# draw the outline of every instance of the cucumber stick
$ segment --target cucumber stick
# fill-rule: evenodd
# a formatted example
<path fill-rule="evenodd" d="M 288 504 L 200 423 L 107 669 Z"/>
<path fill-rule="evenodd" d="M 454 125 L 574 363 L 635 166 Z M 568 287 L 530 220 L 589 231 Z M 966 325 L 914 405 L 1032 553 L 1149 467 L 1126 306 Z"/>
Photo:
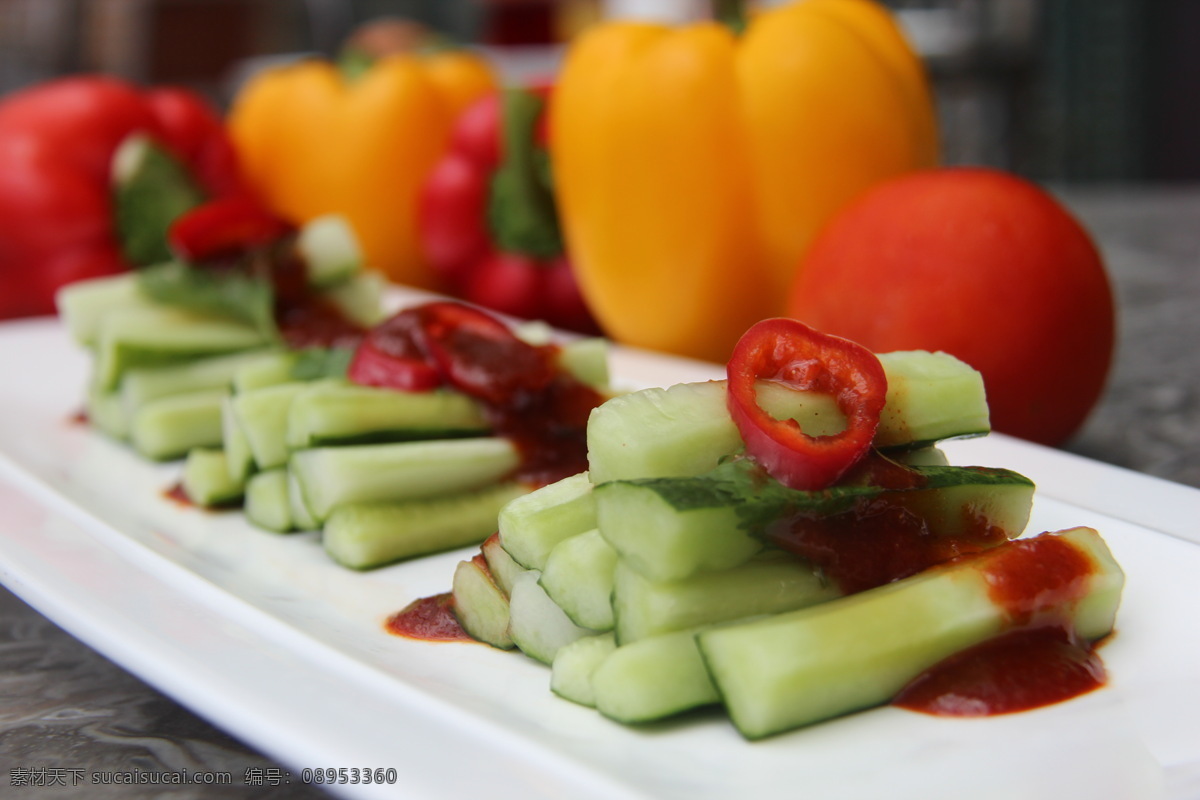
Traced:
<path fill-rule="evenodd" d="M 85 407 L 88 424 L 113 439 L 123 441 L 128 440 L 130 429 L 130 420 L 119 392 L 103 390 L 91 382 L 86 390 Z"/>
<path fill-rule="evenodd" d="M 288 476 L 288 497 L 292 523 L 295 528 L 301 531 L 310 531 L 320 529 L 321 525 L 311 512 L 305 499 L 296 475 L 290 469 L 286 472 Z"/>
<path fill-rule="evenodd" d="M 743 564 L 726 570 L 700 574 L 677 581 L 660 582 L 650 581 L 622 562 L 616 566 L 612 601 L 617 642 L 622 645 L 649 637 L 726 621 L 787 611 L 825 602 L 838 596 L 841 592 L 804 560 L 782 551 L 767 550 Z"/>
<path fill-rule="evenodd" d="M 245 487 L 244 483 L 230 479 L 224 452 L 218 449 L 196 448 L 189 452 L 183 471 L 182 484 L 185 493 L 192 502 L 202 507 L 212 507 L 234 503 L 242 498 Z"/>
<path fill-rule="evenodd" d="M 768 527 L 794 515 L 827 516 L 879 503 L 897 504 L 923 521 L 932 535 L 947 536 L 968 533 L 967 526 L 988 525 L 1014 538 L 1024 530 L 1031 512 L 1035 485 L 1028 479 L 1009 470 L 937 466 L 909 467 L 907 474 L 914 478 L 914 488 L 890 490 L 882 486 L 843 484 L 818 492 L 795 491 L 758 475 L 751 461 L 737 460 L 725 464 L 702 476 L 608 482 L 593 489 L 599 531 L 629 566 L 654 580 L 671 580 L 739 565 L 757 553 Z"/>
<path fill-rule="evenodd" d="M 453 494 L 422 492 L 405 501 L 343 504 L 339 506 L 324 522 L 322 537 L 325 550 L 337 562 L 353 569 L 371 569 L 400 560 L 480 543 L 494 531 L 496 515 L 503 505 L 528 490 L 517 482 L 499 482 L 474 490 L 466 490 Z"/>
<path fill-rule="evenodd" d="M 511 594 L 512 587 L 518 575 L 527 570 L 516 562 L 501 545 L 498 532 L 489 536 L 481 546 L 481 554 L 484 556 L 489 573 L 497 585 L 506 597 Z"/>
<path fill-rule="evenodd" d="M 233 401 L 234 395 L 226 395 L 221 401 L 221 417 L 222 443 L 226 456 L 226 461 L 231 479 L 245 482 L 255 469 L 255 461 L 249 440 L 234 409 Z"/>
<path fill-rule="evenodd" d="M 361 271 L 363 264 L 363 256 L 354 232 L 344 217 L 337 215 L 326 215 L 309 220 L 297 234 L 296 247 L 307 268 L 307 279 L 310 286 L 324 288 L 341 284 Z"/>
<path fill-rule="evenodd" d="M 205 390 L 191 393 L 163 397 L 145 404 L 129 420 L 129 439 L 136 451 L 144 457 L 155 460 L 167 460 L 185 457 L 192 448 L 219 448 L 223 439 L 221 407 L 226 394 L 224 390 Z"/>
<path fill-rule="evenodd" d="M 206 316 L 166 307 L 151 307 L 130 309 L 104 318 L 99 330 L 95 366 L 95 381 L 100 388 L 110 390 L 116 388 L 124 374 L 131 369 L 144 366 L 178 363 L 200 358 L 259 348 L 269 343 L 252 327 L 235 321 Z"/>
<path fill-rule="evenodd" d="M 358 386 L 345 381 L 329 380 L 311 383 L 289 403 L 285 416 L 287 445 L 293 449 L 336 444 L 423 439 L 435 439 L 488 435 L 489 426 L 481 406 L 467 395 L 447 390 L 423 392 L 405 392 L 366 386 Z"/>
<path fill-rule="evenodd" d="M 567 615 L 571 620 L 582 627 L 603 631 L 612 630 L 614 623 L 612 597 L 618 558 L 617 553 L 604 539 L 598 530 L 594 529 L 563 540 L 549 553 L 539 582 L 547 594 Z"/>
<path fill-rule="evenodd" d="M 610 631 L 581 638 L 560 647 L 556 653 L 552 665 L 550 688 L 556 694 L 563 698 L 587 707 L 596 707 L 595 692 L 592 686 L 592 677 L 595 670 L 616 648 L 615 637 Z"/>
<path fill-rule="evenodd" d="M 255 473 L 246 483 L 245 492 L 245 513 L 248 520 L 257 527 L 274 532 L 283 533 L 295 530 L 288 494 L 288 471 L 282 467 Z"/>
<path fill-rule="evenodd" d="M 130 369 L 122 378 L 120 392 L 127 411 L 132 414 L 148 402 L 163 397 L 204 390 L 229 389 L 232 385 L 234 377 L 240 369 L 253 364 L 262 363 L 277 358 L 277 350 L 257 350 L 199 359 L 171 365 Z"/>
<path fill-rule="evenodd" d="M 982 375 L 955 357 L 943 352 L 911 351 L 899 351 L 878 355 L 888 379 L 888 392 L 874 444 L 878 448 L 900 447 L 909 448 L 918 447 L 949 438 L 984 435 L 990 431 L 990 419 Z"/>
<path fill-rule="evenodd" d="M 465 631 L 475 639 L 501 649 L 511 649 L 514 645 L 509 630 L 509 598 L 492 577 L 483 555 L 479 554 L 469 560 L 460 562 L 455 569 L 452 584 L 452 592 L 456 616 Z"/>
<path fill-rule="evenodd" d="M 496 437 L 318 448 L 293 453 L 289 463 L 309 510 L 317 521 L 324 521 L 339 506 L 369 503 L 417 500 L 479 489 L 502 480 L 518 466 L 519 454 L 514 444 L 507 439 Z M 496 529 L 494 521 L 485 536 Z"/>
<path fill-rule="evenodd" d="M 308 386 L 305 382 L 292 381 L 237 394 L 232 399 L 232 412 L 245 439 L 257 468 L 263 470 L 281 467 L 287 464 L 291 451 L 287 444 L 288 422 L 288 413 L 291 403 Z"/>
<path fill-rule="evenodd" d="M 84 346 L 94 348 L 98 342 L 101 330 L 107 317 L 120 315 L 130 310 L 151 309 L 156 307 L 156 303 L 140 293 L 135 272 L 121 274 L 71 283 L 60 289 L 56 296 L 56 305 L 61 319 L 74 340 Z"/>
<path fill-rule="evenodd" d="M 596 527 L 595 507 L 592 496 L 592 484 L 586 473 L 581 473 L 540 488 L 502 509 L 498 521 L 499 540 L 502 546 L 517 563 L 528 569 L 542 569 L 552 549 L 563 540 Z"/>
<path fill-rule="evenodd" d="M 720 697 L 708 673 L 698 648 L 694 631 L 686 630 L 639 640 L 632 644 L 617 647 L 595 667 L 589 678 L 595 706 L 604 715 L 625 723 L 642 723 L 657 720 L 695 708 L 720 702 Z"/>
<path fill-rule="evenodd" d="M 574 623 L 549 597 L 539 583 L 540 570 L 529 570 L 517 576 L 512 590 L 509 607 L 510 619 L 509 631 L 514 644 L 527 655 L 548 665 L 552 664 L 559 649 L 572 642 L 597 633 Z"/>
<path fill-rule="evenodd" d="M 702 632 L 696 636 L 704 661 L 737 728 L 747 738 L 754 739 L 888 702 L 911 680 L 942 659 L 1003 632 L 1010 624 L 1009 612 L 990 596 L 988 566 L 1023 544 L 1019 541 L 933 568 L 912 577 L 806 609 Z M 1083 639 L 1095 640 L 1111 632 L 1123 584 L 1123 574 L 1098 534 L 1092 529 L 1078 528 L 1052 535 L 1085 556 L 1092 569 L 1086 580 L 1086 593 L 1060 607 L 1039 609 L 1039 616 L 1063 617 Z M 1043 590 L 1050 597 L 1063 592 L 1053 584 L 1054 571 L 1024 570 L 1023 582 L 1050 576 Z"/>
<path fill-rule="evenodd" d="M 701 383 L 679 384 L 666 389 L 647 389 L 614 398 L 593 413 L 588 428 L 589 473 L 596 484 L 615 479 L 699 475 L 715 467 L 720 460 L 743 449 L 741 439 L 726 407 L 726 385 L 723 380 Z M 952 437 L 980 435 L 989 431 L 987 406 L 980 374 L 964 363 L 943 353 L 912 351 L 881 356 L 890 388 L 876 437 L 878 446 L 913 447 Z M 796 419 L 803 430 L 813 435 L 833 434 L 844 427 L 844 419 L 831 398 L 817 393 L 792 391 L 770 382 L 760 382 L 758 390 L 760 404 L 776 417 Z"/>

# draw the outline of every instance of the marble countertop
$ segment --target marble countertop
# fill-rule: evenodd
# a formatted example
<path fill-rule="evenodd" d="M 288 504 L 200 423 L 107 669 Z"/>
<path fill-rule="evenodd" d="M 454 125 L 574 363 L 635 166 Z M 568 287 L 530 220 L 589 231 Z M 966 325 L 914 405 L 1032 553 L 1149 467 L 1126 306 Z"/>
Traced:
<path fill-rule="evenodd" d="M 271 786 L 270 774 L 281 768 L 71 637 L 9 592 L 0 587 L 0 765 L 0 795 L 33 800 L 84 796 L 98 800 L 157 798 L 204 800 L 208 798 L 300 798 L 325 796 L 317 787 Z M 1132 187 L 1060 190 L 1059 194 L 1094 233 L 1105 255 L 1119 300 L 1118 358 L 1100 406 L 1066 449 L 1084 456 L 1200 488 L 1200 291 L 1200 189 Z M 71 771 L 128 770 L 229 772 L 233 777 L 233 787 L 71 786 Z"/>

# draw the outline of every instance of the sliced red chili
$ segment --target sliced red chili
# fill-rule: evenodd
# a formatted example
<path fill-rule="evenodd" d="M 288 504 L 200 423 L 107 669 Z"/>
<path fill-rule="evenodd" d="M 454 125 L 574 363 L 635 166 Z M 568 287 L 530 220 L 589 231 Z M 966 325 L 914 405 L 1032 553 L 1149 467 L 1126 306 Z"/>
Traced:
<path fill-rule="evenodd" d="M 424 348 L 420 309 L 416 308 L 399 312 L 370 330 L 356 349 L 346 375 L 352 382 L 362 385 L 389 388 L 406 391 L 428 391 L 442 384 L 442 376 L 436 365 L 431 362 Z"/>
<path fill-rule="evenodd" d="M 290 225 L 272 214 L 250 197 L 239 195 L 206 203 L 179 217 L 171 226 L 168 233 L 168 243 L 172 251 L 181 259 L 195 263 L 222 259 L 239 256 L 254 248 L 265 246 L 282 238 L 292 230 Z"/>
<path fill-rule="evenodd" d="M 821 333 L 794 319 L 777 318 L 761 321 L 747 331 L 737 344 L 727 366 L 729 411 L 746 445 L 746 452 L 784 485 L 801 490 L 820 490 L 833 484 L 870 449 L 887 393 L 886 375 L 877 357 L 864 347 L 844 339 Z M 836 435 L 812 436 L 801 430 L 796 420 L 778 420 L 758 405 L 756 383 L 761 380 L 775 381 L 797 390 L 809 390 L 832 396 L 846 418 L 846 428 Z"/>
<path fill-rule="evenodd" d="M 538 348 L 520 339 L 499 319 L 483 311 L 460 303 L 440 302 L 423 306 L 423 344 L 426 350 L 449 384 L 467 394 L 495 405 L 509 404 L 524 394 L 536 393 L 548 386 L 558 372 L 554 363 Z"/>

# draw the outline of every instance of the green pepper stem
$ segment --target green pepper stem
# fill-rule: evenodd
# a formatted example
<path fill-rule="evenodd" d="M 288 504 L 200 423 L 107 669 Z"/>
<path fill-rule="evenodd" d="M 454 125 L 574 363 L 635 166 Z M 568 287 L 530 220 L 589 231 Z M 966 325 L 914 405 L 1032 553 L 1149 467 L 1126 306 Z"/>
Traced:
<path fill-rule="evenodd" d="M 492 180 L 489 207 L 489 219 L 495 241 L 501 250 L 526 254 L 539 258 L 551 258 L 562 253 L 563 248 L 550 180 L 548 157 L 535 143 L 536 127 L 544 105 L 542 97 L 523 89 L 509 89 L 502 94 L 503 161 Z"/>
<path fill-rule="evenodd" d="M 742 34 L 747 25 L 747 18 L 744 0 L 713 0 L 713 15 L 715 19 L 725 25 L 736 35 Z"/>

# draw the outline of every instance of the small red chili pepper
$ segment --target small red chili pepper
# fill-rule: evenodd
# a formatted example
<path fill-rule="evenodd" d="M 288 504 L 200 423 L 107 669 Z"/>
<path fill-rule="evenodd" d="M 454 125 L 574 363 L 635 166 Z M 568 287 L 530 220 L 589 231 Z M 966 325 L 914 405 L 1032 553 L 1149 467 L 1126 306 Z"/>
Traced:
<path fill-rule="evenodd" d="M 425 348 L 448 384 L 464 393 L 495 405 L 502 405 L 523 393 L 535 393 L 545 388 L 554 378 L 557 371 L 554 364 L 541 349 L 521 340 L 500 320 L 476 308 L 453 302 L 430 303 L 423 307 L 423 327 Z"/>
<path fill-rule="evenodd" d="M 347 377 L 355 384 L 407 391 L 427 391 L 437 388 L 442 382 L 441 372 L 429 359 L 424 347 L 420 316 L 417 309 L 408 309 L 394 315 L 370 330 L 357 347 L 348 368 Z"/>
<path fill-rule="evenodd" d="M 168 245 L 176 256 L 188 262 L 197 263 L 239 256 L 251 250 L 268 245 L 287 235 L 292 229 L 290 225 L 272 214 L 251 197 L 240 195 L 212 201 L 199 206 L 177 218 L 168 230 Z"/>
<path fill-rule="evenodd" d="M 869 451 L 886 398 L 888 381 L 877 356 L 854 342 L 825 334 L 793 319 L 777 318 L 760 321 L 740 338 L 727 365 L 729 411 L 745 443 L 747 453 L 780 483 L 798 490 L 821 490 L 833 484 Z M 846 418 L 846 428 L 838 434 L 813 437 L 803 432 L 796 421 L 775 419 L 759 405 L 755 388 L 758 380 L 776 381 L 796 390 L 809 390 L 832 396 Z"/>

